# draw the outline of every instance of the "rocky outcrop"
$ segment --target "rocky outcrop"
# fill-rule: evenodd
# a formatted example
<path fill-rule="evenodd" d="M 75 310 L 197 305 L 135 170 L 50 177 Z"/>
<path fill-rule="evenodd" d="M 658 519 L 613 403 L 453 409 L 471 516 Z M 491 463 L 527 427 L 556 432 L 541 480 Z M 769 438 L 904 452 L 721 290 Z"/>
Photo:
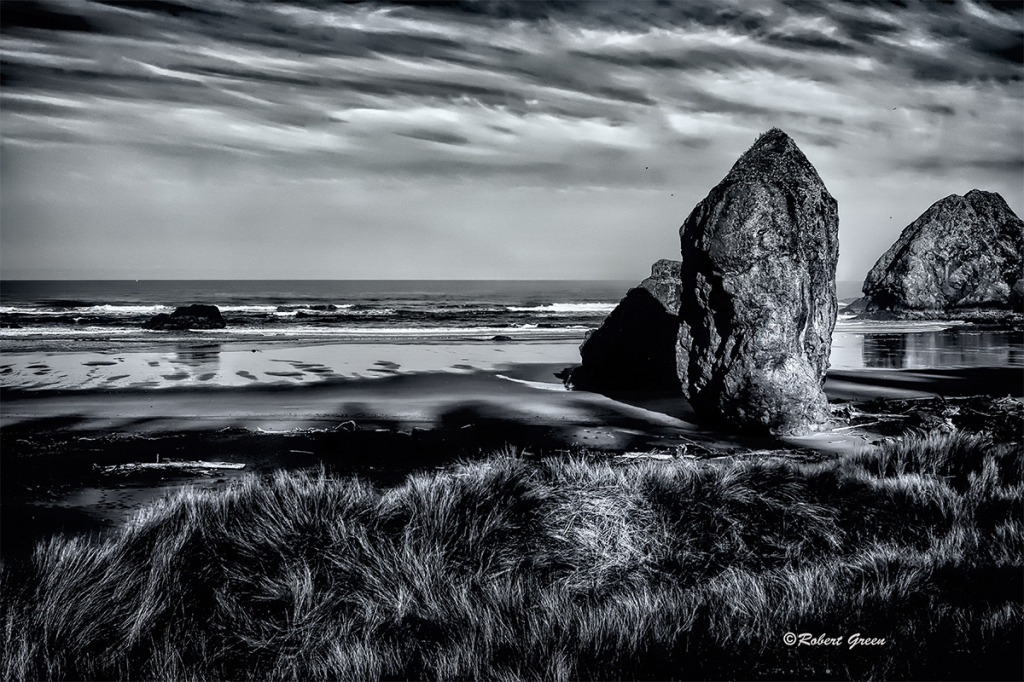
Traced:
<path fill-rule="evenodd" d="M 651 276 L 629 291 L 598 329 L 589 333 L 580 348 L 582 364 L 571 372 L 565 382 L 571 388 L 596 391 L 643 390 L 648 391 L 678 391 L 680 387 L 675 369 L 675 345 L 678 332 L 678 314 L 680 295 L 680 261 L 660 260 L 653 265 Z"/>
<path fill-rule="evenodd" d="M 836 316 L 835 273 L 838 256 L 838 207 L 809 161 L 785 133 L 774 128 L 761 136 L 703 201 L 695 207 L 680 229 L 682 261 L 678 343 L 676 365 L 681 386 L 698 416 L 742 431 L 780 434 L 801 434 L 821 428 L 829 421 L 828 403 L 822 390 Z"/>
<path fill-rule="evenodd" d="M 218 307 L 214 305 L 194 304 L 193 305 L 177 307 L 173 313 L 169 314 L 161 313 L 149 319 L 144 325 L 145 329 L 162 330 L 215 329 L 226 328 L 226 323 Z"/>
<path fill-rule="evenodd" d="M 894 245 L 880 257 L 867 276 L 863 286 L 868 311 L 883 310 L 949 310 L 959 308 L 1011 308 L 1015 300 L 1013 292 L 1021 277 L 1024 266 L 1024 223 L 1009 207 L 999 194 L 974 189 L 963 196 L 951 195 L 935 203 L 904 230 Z"/>

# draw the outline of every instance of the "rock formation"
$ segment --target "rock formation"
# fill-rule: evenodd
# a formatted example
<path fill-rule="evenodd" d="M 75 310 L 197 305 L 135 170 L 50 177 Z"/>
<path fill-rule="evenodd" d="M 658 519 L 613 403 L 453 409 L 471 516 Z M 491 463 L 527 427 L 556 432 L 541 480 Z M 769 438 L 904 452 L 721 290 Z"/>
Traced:
<path fill-rule="evenodd" d="M 1010 308 L 1016 300 L 1013 293 L 1024 273 L 1024 223 L 1009 207 L 999 194 L 974 189 L 963 196 L 951 195 L 935 203 L 916 220 L 904 229 L 898 240 L 878 260 L 868 274 L 863 286 L 868 310 L 926 310 L 943 311 L 955 308 Z"/>
<path fill-rule="evenodd" d="M 836 316 L 835 273 L 838 256 L 838 207 L 809 161 L 785 133 L 774 128 L 761 136 L 703 201 L 696 206 L 680 229 L 682 262 L 678 344 L 676 365 L 681 386 L 699 417 L 745 431 L 778 434 L 801 434 L 824 426 L 830 415 L 822 389 Z"/>
<path fill-rule="evenodd" d="M 580 348 L 582 365 L 573 370 L 565 382 L 568 387 L 598 391 L 634 390 L 678 391 L 680 387 L 675 368 L 675 345 L 678 332 L 678 314 L 680 295 L 680 261 L 659 260 L 652 267 L 651 276 L 629 291 L 598 329 L 589 333 Z"/>
<path fill-rule="evenodd" d="M 194 304 L 193 305 L 177 307 L 173 313 L 169 314 L 161 313 L 151 318 L 144 324 L 144 328 L 158 330 L 216 329 L 225 328 L 226 323 L 218 307 L 214 305 Z"/>

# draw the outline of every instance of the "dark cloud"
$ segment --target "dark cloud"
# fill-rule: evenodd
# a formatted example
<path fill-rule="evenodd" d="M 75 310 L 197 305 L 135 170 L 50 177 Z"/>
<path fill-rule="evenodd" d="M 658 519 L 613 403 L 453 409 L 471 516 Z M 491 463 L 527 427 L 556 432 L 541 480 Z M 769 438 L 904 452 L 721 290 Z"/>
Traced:
<path fill-rule="evenodd" d="M 695 47 L 683 50 L 675 50 L 670 53 L 655 53 L 640 51 L 607 50 L 601 52 L 577 50 L 569 52 L 569 55 L 629 69 L 635 68 L 677 72 L 726 71 L 738 68 L 751 68 L 756 67 L 785 70 L 794 70 L 798 64 L 792 57 L 761 53 L 755 53 L 739 50 L 725 50 L 706 47 Z"/>
<path fill-rule="evenodd" d="M 1024 64 L 1024 41 L 1019 41 L 1015 44 L 1004 48 L 998 48 L 990 51 L 995 55 L 1003 58 L 1018 64 Z"/>
<path fill-rule="evenodd" d="M 937 114 L 948 117 L 956 116 L 956 110 L 950 106 L 939 104 L 926 104 L 919 107 L 919 109 L 929 113 Z"/>
<path fill-rule="evenodd" d="M 1024 41 L 1019 34 L 1005 32 L 1000 35 L 981 37 L 976 36 L 971 39 L 972 46 L 976 51 L 1003 59 L 1017 65 L 1024 64 Z"/>
<path fill-rule="evenodd" d="M 907 32 L 903 26 L 895 21 L 881 21 L 856 13 L 835 12 L 829 17 L 837 23 L 842 31 L 852 40 L 872 46 L 879 38 L 890 38 Z"/>
<path fill-rule="evenodd" d="M 920 171 L 941 172 L 980 170 L 1021 175 L 1024 174 L 1024 155 L 998 158 L 952 158 L 948 156 L 928 155 L 914 158 L 902 159 L 896 164 L 896 167 Z"/>
<path fill-rule="evenodd" d="M 971 12 L 967 4 L 958 2 L 895 3 L 891 2 L 823 2 L 819 0 L 783 0 L 785 6 L 800 17 L 826 19 L 842 37 L 804 32 L 768 31 L 764 38 L 770 44 L 796 49 L 875 57 L 895 69 L 905 68 L 913 77 L 931 81 L 961 82 L 965 80 L 991 78 L 1007 81 L 1019 80 L 1019 66 L 1024 59 L 1024 4 L 1017 2 L 993 3 Z M 922 51 L 913 45 L 922 39 L 939 45 L 945 43 L 944 50 Z M 977 16 L 978 12 L 990 11 L 997 7 L 999 12 L 994 19 Z"/>
<path fill-rule="evenodd" d="M 934 83 L 953 82 L 966 82 L 984 80 L 1012 83 L 1021 81 L 1024 74 L 1019 68 L 1006 68 L 1006 62 L 1001 60 L 1000 64 L 979 60 L 968 55 L 959 60 L 951 60 L 945 55 L 915 52 L 903 55 L 903 64 L 915 80 Z"/>
<path fill-rule="evenodd" d="M 769 116 L 775 113 L 775 109 L 742 101 L 732 100 L 717 96 L 701 90 L 694 89 L 687 94 L 682 104 L 683 108 L 695 112 L 709 112 L 758 116 Z"/>
<path fill-rule="evenodd" d="M 158 76 L 126 72 L 114 72 L 60 64 L 34 63 L 22 61 L 6 60 L 0 63 L 1 82 L 6 85 L 30 87 L 63 95 L 80 94 L 97 94 L 116 97 L 128 94 L 138 94 L 137 91 L 126 91 L 124 87 L 160 83 L 167 80 Z"/>
<path fill-rule="evenodd" d="M 343 88 L 353 93 L 357 93 L 384 96 L 405 96 L 447 100 L 462 97 L 470 97 L 485 103 L 502 105 L 522 102 L 523 96 L 510 90 L 435 79 L 418 79 L 399 77 L 382 77 L 377 79 L 329 78 L 320 82 L 320 86 L 325 88 L 336 87 Z"/>
<path fill-rule="evenodd" d="M 633 0 L 629 2 L 582 0 L 353 0 L 349 4 L 380 7 L 403 7 L 411 11 L 440 12 L 502 21 L 513 20 L 541 23 L 552 22 L 567 22 L 593 26 L 612 26 L 627 29 L 641 29 L 652 26 L 671 26 L 682 27 L 696 25 L 713 28 L 728 26 L 744 31 L 756 31 L 763 27 L 764 19 L 759 12 L 741 4 L 725 3 L 714 0 L 690 0 L 686 3 L 672 2 L 665 0 Z M 324 6 L 315 1 L 311 6 Z"/>
<path fill-rule="evenodd" d="M 4 111 L 22 117 L 9 135 L 28 135 L 32 117 L 38 117 L 41 135 L 54 136 L 52 118 L 80 118 L 97 124 L 69 130 L 104 129 L 104 119 L 124 104 L 125 140 L 152 144 L 145 122 L 129 122 L 130 108 L 145 103 L 215 112 L 245 130 L 265 124 L 279 131 L 317 129 L 363 141 L 381 124 L 383 132 L 451 146 L 466 146 L 483 137 L 472 131 L 489 130 L 523 136 L 521 127 L 503 125 L 502 115 L 524 120 L 544 113 L 561 121 L 642 128 L 645 115 L 664 120 L 662 108 L 683 116 L 714 115 L 718 125 L 759 128 L 781 116 L 807 127 L 812 144 L 835 146 L 840 138 L 829 133 L 839 126 L 892 127 L 851 111 L 859 97 L 865 111 L 887 111 L 917 85 L 1011 83 L 1021 78 L 1021 12 L 983 6 L 972 15 L 965 4 L 767 0 L 758 3 L 700 0 L 688 3 L 476 0 L 384 2 L 294 2 L 159 0 L 81 2 L 71 5 L 35 2 L 3 2 L 4 26 L 30 31 L 36 55 L 5 52 L 0 81 L 12 92 L 50 93 L 59 98 L 100 98 L 106 108 L 73 111 L 42 99 L 4 100 Z M 347 110 L 414 109 L 418 107 L 466 108 L 443 133 L 429 121 L 421 126 L 383 124 L 371 117 L 346 128 Z M 195 144 L 259 151 L 263 139 L 223 141 L 186 123 L 173 123 L 159 135 L 183 137 L 167 146 Z M 905 108 L 956 120 L 958 107 L 937 97 L 903 103 Z M 701 122 L 678 129 L 695 135 L 672 143 L 705 150 L 710 139 Z M 802 92 L 843 93 L 813 115 Z M 716 77 L 726 81 L 738 74 L 753 84 L 764 73 L 766 88 L 716 87 Z M 585 135 L 564 145 L 594 146 Z M 103 46 L 102 31 L 117 39 Z M 217 126 L 214 114 L 202 125 Z"/>
<path fill-rule="evenodd" d="M 66 31 L 84 32 L 98 30 L 86 17 L 69 11 L 62 7 L 32 0 L 18 0 L 0 3 L 0 33 L 18 33 L 25 30 Z"/>
<path fill-rule="evenodd" d="M 713 144 L 713 140 L 707 137 L 693 136 L 679 136 L 673 139 L 674 143 L 684 148 L 696 150 L 705 149 L 709 147 Z"/>
<path fill-rule="evenodd" d="M 589 67 L 577 60 L 555 61 L 540 55 L 520 53 L 501 64 L 501 73 L 521 79 L 532 85 L 576 92 L 592 96 L 634 104 L 652 104 L 655 102 L 645 90 L 639 88 L 616 85 L 611 75 L 601 69 Z"/>
<path fill-rule="evenodd" d="M 405 137 L 448 145 L 466 145 L 471 142 L 466 136 L 448 132 L 425 129 L 410 130 L 412 131 L 399 132 L 398 134 Z"/>
<path fill-rule="evenodd" d="M 832 148 L 837 148 L 843 145 L 843 141 L 834 135 L 808 133 L 804 133 L 801 137 L 813 146 Z"/>
<path fill-rule="evenodd" d="M 487 17 L 496 19 L 543 20 L 568 12 L 578 13 L 587 11 L 588 2 L 584 0 L 534 0 L 526 2 L 518 0 L 341 0 L 345 4 L 384 7 L 402 7 Z M 299 3 L 312 7 L 323 7 L 326 3 L 314 2 Z"/>
<path fill-rule="evenodd" d="M 422 178 L 442 178 L 448 180 L 468 180 L 478 182 L 485 178 L 502 182 L 511 181 L 521 186 L 560 187 L 587 186 L 643 187 L 665 180 L 664 171 L 653 168 L 648 170 L 626 150 L 609 147 L 597 147 L 584 150 L 559 158 L 544 160 L 517 158 L 507 158 L 498 163 L 455 155 L 441 155 L 430 158 L 412 158 L 397 168 L 383 160 L 351 159 L 361 170 L 413 179 Z"/>
<path fill-rule="evenodd" d="M 70 145 L 78 145 L 92 141 L 78 134 L 69 131 L 36 129 L 26 134 L 19 135 L 18 142 Z"/>
<path fill-rule="evenodd" d="M 1016 16 L 1019 19 L 1024 11 L 1024 5 L 1018 0 L 975 0 L 979 4 L 993 10 Z"/>
<path fill-rule="evenodd" d="M 769 44 L 801 51 L 818 51 L 830 53 L 849 55 L 857 52 L 857 48 L 849 44 L 828 36 L 821 34 L 804 33 L 798 34 L 789 34 L 769 33 L 764 40 Z"/>
<path fill-rule="evenodd" d="M 97 4 L 113 6 L 118 8 L 150 13 L 163 14 L 174 17 L 185 16 L 224 16 L 221 12 L 216 11 L 208 4 L 204 6 L 199 5 L 195 6 L 167 0 L 94 0 Z"/>

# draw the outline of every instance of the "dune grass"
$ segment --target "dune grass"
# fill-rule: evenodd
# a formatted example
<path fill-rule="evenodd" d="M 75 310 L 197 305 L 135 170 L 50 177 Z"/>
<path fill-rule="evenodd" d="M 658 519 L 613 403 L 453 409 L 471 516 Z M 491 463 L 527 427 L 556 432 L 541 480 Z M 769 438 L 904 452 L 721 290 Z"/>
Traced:
<path fill-rule="evenodd" d="M 1024 614 L 1024 456 L 1018 446 L 994 445 L 979 435 L 926 435 L 826 463 L 803 464 L 774 459 L 615 463 L 588 455 L 533 461 L 508 454 L 409 477 L 401 487 L 383 490 L 355 479 L 334 480 L 319 472 L 250 477 L 222 493 L 186 489 L 145 510 L 115 536 L 105 539 L 55 538 L 37 548 L 30 583 L 2 586 L 3 679 L 24 679 L 480 679 L 493 680 L 798 678 L 829 679 L 1020 679 Z M 786 645 L 788 632 L 843 638 L 840 646 Z M 848 647 L 853 634 L 885 640 L 885 644 Z"/>

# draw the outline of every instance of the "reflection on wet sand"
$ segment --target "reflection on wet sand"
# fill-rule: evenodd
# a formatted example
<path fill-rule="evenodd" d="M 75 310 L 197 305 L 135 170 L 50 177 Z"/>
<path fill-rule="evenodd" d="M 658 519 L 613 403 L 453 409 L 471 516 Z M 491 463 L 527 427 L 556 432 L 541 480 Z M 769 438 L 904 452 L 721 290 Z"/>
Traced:
<path fill-rule="evenodd" d="M 862 349 L 863 366 L 867 368 L 906 369 L 921 369 L 941 367 L 984 366 L 1024 366 L 1024 341 L 1021 334 L 1007 331 L 970 331 L 950 329 L 941 331 L 891 334 L 864 334 Z"/>
<path fill-rule="evenodd" d="M 177 371 L 163 376 L 164 379 L 175 381 L 193 379 L 200 381 L 208 381 L 216 377 L 220 369 L 221 343 L 209 343 L 200 345 L 183 345 L 177 346 L 174 353 L 168 360 Z"/>
<path fill-rule="evenodd" d="M 174 355 L 170 361 L 175 363 L 197 368 L 203 368 L 208 371 L 211 369 L 216 370 L 219 364 L 221 348 L 221 344 L 217 343 L 198 345 L 183 345 L 176 347 Z"/>

